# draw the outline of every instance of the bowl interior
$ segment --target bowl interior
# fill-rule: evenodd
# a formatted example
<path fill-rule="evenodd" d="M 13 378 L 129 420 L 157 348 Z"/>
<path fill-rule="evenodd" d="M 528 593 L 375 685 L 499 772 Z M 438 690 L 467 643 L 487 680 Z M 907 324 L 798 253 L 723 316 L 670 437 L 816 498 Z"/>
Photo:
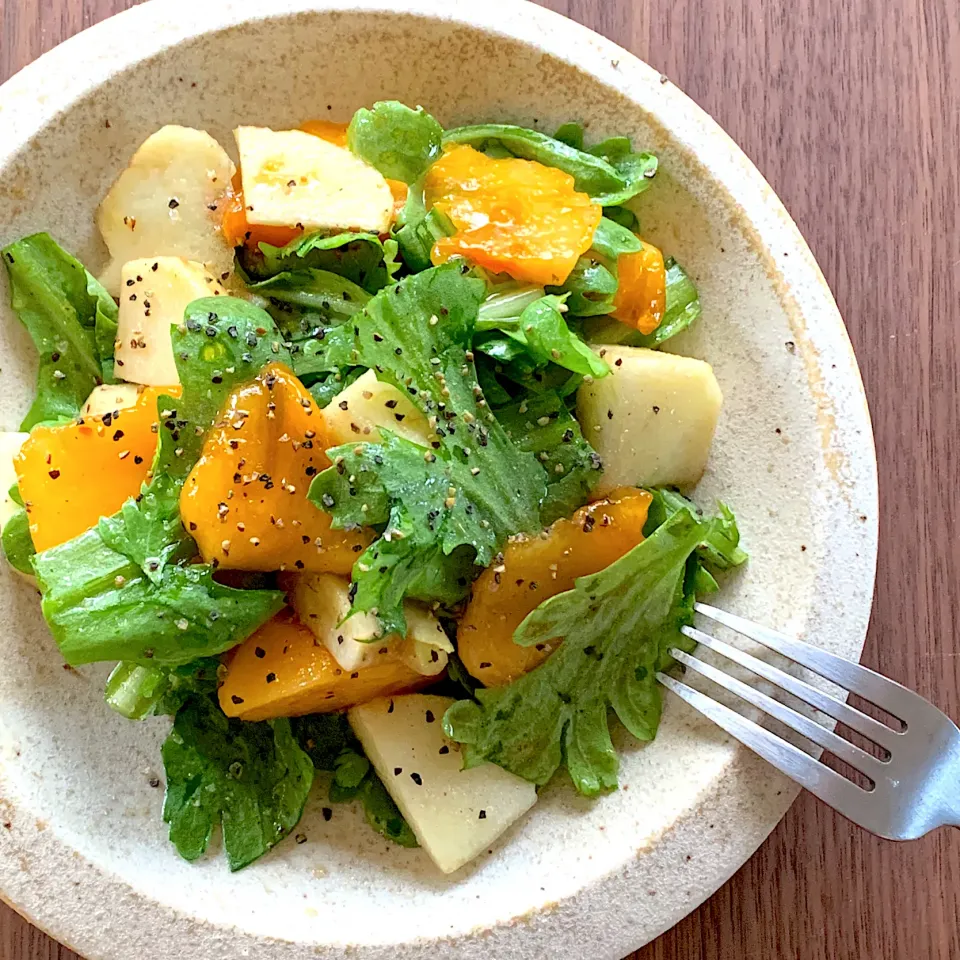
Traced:
<path fill-rule="evenodd" d="M 105 257 L 92 220 L 96 204 L 140 141 L 169 121 L 206 129 L 235 154 L 230 130 L 239 122 L 283 127 L 316 117 L 346 120 L 357 107 L 383 97 L 423 104 L 445 124 L 504 119 L 550 132 L 567 119 L 583 120 L 590 139 L 624 133 L 661 157 L 661 174 L 637 205 L 644 235 L 683 262 L 699 286 L 705 315 L 672 349 L 704 358 L 713 365 L 726 399 L 710 467 L 696 494 L 705 507 L 721 496 L 737 513 L 752 562 L 723 588 L 722 605 L 787 630 L 815 632 L 818 642 L 849 655 L 859 652 L 873 582 L 870 525 L 855 520 L 872 509 L 869 427 L 841 325 L 792 224 L 768 212 L 760 178 L 736 155 L 766 221 L 760 226 L 711 165 L 710 151 L 733 156 L 735 149 L 718 131 L 675 130 L 671 117 L 700 115 L 682 96 L 632 60 L 629 95 L 588 65 L 607 50 L 582 31 L 583 50 L 571 49 L 564 28 L 545 18 L 541 46 L 456 20 L 369 10 L 292 12 L 208 31 L 129 65 L 44 122 L 34 137 L 10 151 L 0 172 L 1 241 L 46 229 L 96 271 Z M 713 796 L 751 769 L 730 742 L 675 701 L 668 703 L 659 738 L 644 748 L 617 732 L 623 752 L 622 789 L 594 804 L 577 797 L 562 777 L 548 787 L 532 814 L 473 867 L 442 879 L 421 852 L 404 850 L 373 837 L 357 811 L 339 806 L 325 823 L 317 791 L 301 828 L 309 842 L 283 845 L 250 870 L 230 876 L 216 849 L 192 867 L 177 859 L 160 820 L 162 792 L 150 783 L 162 774 L 159 752 L 167 721 L 132 724 L 111 713 L 102 702 L 104 669 L 65 670 L 38 611 L 36 594 L 4 570 L 0 577 L 0 646 L 6 666 L 0 675 L 0 782 L 12 832 L 0 871 L 3 892 L 55 931 L 100 956 L 128 955 L 92 933 L 92 921 L 30 894 L 32 882 L 12 865 L 15 852 L 42 874 L 62 862 L 52 851 L 70 851 L 83 883 L 100 883 L 114 918 L 144 909 L 230 929 L 259 941 L 313 945 L 436 943 L 539 914 L 634 864 L 661 871 L 665 836 L 680 830 L 689 847 L 667 871 L 688 910 L 750 853 L 738 836 L 755 845 L 783 812 L 780 780 L 743 785 L 734 807 L 739 822 L 711 821 Z M 30 342 L 5 305 L 0 344 L 5 387 L 0 398 L 0 427 L 14 430 L 32 395 L 35 361 Z M 633 927 L 651 934 L 678 911 L 675 903 L 648 907 Z M 784 279 L 775 261 L 784 250 L 797 260 L 798 279 Z M 156 13 L 127 21 L 129 37 L 163 19 Z M 823 322 L 807 324 L 804 300 L 816 300 Z"/>

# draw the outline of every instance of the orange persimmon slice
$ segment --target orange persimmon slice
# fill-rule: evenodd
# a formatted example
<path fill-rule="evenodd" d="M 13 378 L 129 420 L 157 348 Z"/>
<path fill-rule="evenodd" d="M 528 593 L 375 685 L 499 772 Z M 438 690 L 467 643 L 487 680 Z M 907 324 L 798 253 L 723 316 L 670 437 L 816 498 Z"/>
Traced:
<path fill-rule="evenodd" d="M 413 690 L 436 681 L 437 677 L 424 676 L 415 672 L 399 658 L 384 660 L 352 672 L 343 670 L 325 646 L 318 645 L 312 632 L 298 621 L 292 611 L 287 609 L 265 624 L 242 644 L 229 659 L 225 680 L 219 691 L 219 699 L 225 715 L 251 721 L 335 711 L 382 696 Z"/>
<path fill-rule="evenodd" d="M 612 316 L 646 334 L 652 333 L 660 324 L 666 307 L 666 273 L 664 259 L 661 251 L 651 244 L 644 242 L 639 252 L 621 254 L 617 260 L 618 287 L 614 300 L 615 307 Z"/>
<path fill-rule="evenodd" d="M 573 588 L 576 578 L 597 572 L 614 562 L 643 540 L 642 530 L 652 497 L 645 491 L 627 487 L 614 490 L 608 497 L 581 508 L 569 518 L 558 520 L 542 535 L 512 537 L 503 552 L 503 562 L 487 569 L 474 583 L 471 598 L 457 632 L 458 653 L 468 672 L 489 687 L 506 684 L 542 663 L 555 647 L 548 643 L 525 648 L 514 643 L 513 634 L 525 617 L 546 599 Z"/>
<path fill-rule="evenodd" d="M 455 236 L 438 239 L 431 255 L 435 264 L 459 255 L 490 271 L 506 273 L 518 280 L 544 285 L 564 284 L 579 257 L 591 247 L 594 232 L 602 216 L 602 209 L 585 194 L 575 190 L 573 176 L 534 161 L 514 158 L 494 159 L 467 145 L 457 145 L 448 150 L 428 171 L 425 181 L 425 203 L 447 214 L 457 229 Z"/>
<path fill-rule="evenodd" d="M 116 513 L 127 499 L 138 495 L 150 469 L 157 446 L 158 398 L 161 394 L 179 395 L 179 387 L 147 387 L 139 394 L 136 405 L 94 417 L 87 417 L 64 425 L 35 427 L 14 460 L 19 490 L 29 516 L 31 537 L 37 550 L 42 551 L 76 537 L 96 524 L 100 518 Z"/>
<path fill-rule="evenodd" d="M 331 529 L 331 516 L 306 499 L 312 477 L 330 465 L 324 451 L 327 446 L 322 412 L 297 378 L 281 363 L 267 365 L 255 380 L 232 391 L 216 424 L 206 435 L 201 456 L 186 480 L 179 503 L 183 522 L 197 543 L 204 560 L 224 569 L 269 571 L 291 569 L 349 574 L 360 551 L 373 539 L 368 530 L 350 532 Z"/>

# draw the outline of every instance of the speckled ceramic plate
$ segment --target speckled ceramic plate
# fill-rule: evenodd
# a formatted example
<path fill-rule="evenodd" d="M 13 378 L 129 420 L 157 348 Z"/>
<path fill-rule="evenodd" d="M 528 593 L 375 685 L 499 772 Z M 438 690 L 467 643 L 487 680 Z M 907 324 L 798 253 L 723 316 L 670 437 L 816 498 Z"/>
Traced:
<path fill-rule="evenodd" d="M 388 96 L 427 106 L 445 125 L 504 118 L 549 131 L 570 118 L 586 121 L 591 138 L 624 132 L 661 157 L 661 172 L 640 206 L 645 234 L 687 265 L 700 288 L 705 315 L 694 330 L 670 346 L 712 362 L 726 399 L 711 462 L 697 495 L 707 504 L 718 494 L 735 507 L 753 560 L 720 597 L 724 606 L 857 658 L 870 610 L 876 549 L 877 491 L 871 429 L 856 362 L 831 294 L 798 231 L 768 185 L 721 129 L 670 83 L 625 51 L 567 20 L 524 2 L 439 0 L 238 0 L 208 4 L 184 0 L 154 0 L 84 32 L 34 63 L 0 89 L 0 241 L 46 228 L 96 270 L 105 256 L 92 223 L 94 207 L 135 147 L 160 124 L 175 122 L 205 128 L 227 145 L 237 122 L 289 126 L 311 117 L 348 118 L 357 107 Z M 558 777 L 530 816 L 469 870 L 441 878 L 422 853 L 385 845 L 351 811 L 338 809 L 328 824 L 314 805 L 301 827 L 309 842 L 283 845 L 251 869 L 231 876 L 217 853 L 191 867 L 177 858 L 160 824 L 159 747 L 167 722 L 129 723 L 102 705 L 104 670 L 65 671 L 39 614 L 36 594 L 3 570 L 0 584 L 0 891 L 25 916 L 88 957 L 106 960 L 293 960 L 297 958 L 618 958 L 668 928 L 716 889 L 749 857 L 793 801 L 794 788 L 675 700 L 668 700 L 658 740 L 643 748 L 622 734 L 622 790 L 595 803 L 584 801 Z M 2 293 L 0 427 L 15 428 L 32 395 L 35 355 Z"/>

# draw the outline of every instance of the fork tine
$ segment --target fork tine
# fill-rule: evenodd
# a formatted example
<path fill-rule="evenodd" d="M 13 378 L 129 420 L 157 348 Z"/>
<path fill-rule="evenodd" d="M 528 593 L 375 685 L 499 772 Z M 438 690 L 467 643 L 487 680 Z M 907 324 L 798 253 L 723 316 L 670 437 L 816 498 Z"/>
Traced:
<path fill-rule="evenodd" d="M 926 701 L 916 693 L 869 669 L 801 641 L 706 604 L 696 602 L 695 609 L 704 616 L 770 648 L 791 660 L 813 671 L 881 707 L 902 721 L 911 721 L 918 718 L 914 708 L 927 712 Z"/>
<path fill-rule="evenodd" d="M 883 763 L 874 757 L 805 716 L 707 663 L 701 661 L 679 649 L 671 649 L 670 654 L 681 663 L 772 716 L 790 728 L 833 754 L 874 781 L 885 773 Z"/>
<path fill-rule="evenodd" d="M 685 626 L 680 629 L 685 635 L 783 689 L 804 702 L 850 727 L 889 751 L 895 747 L 902 734 L 856 710 L 848 705 L 781 670 L 695 628 Z"/>
<path fill-rule="evenodd" d="M 870 794 L 796 747 L 725 706 L 670 676 L 659 672 L 655 675 L 661 683 L 786 775 L 855 822 L 862 822 L 865 802 Z"/>

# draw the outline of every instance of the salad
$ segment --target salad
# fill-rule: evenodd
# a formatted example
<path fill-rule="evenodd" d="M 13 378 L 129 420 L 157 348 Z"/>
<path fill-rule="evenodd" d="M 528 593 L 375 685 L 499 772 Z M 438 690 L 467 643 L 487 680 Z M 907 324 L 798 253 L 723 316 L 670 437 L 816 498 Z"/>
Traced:
<path fill-rule="evenodd" d="M 132 721 L 166 716 L 164 819 L 177 852 L 190 861 L 204 854 L 218 825 L 230 870 L 245 867 L 295 831 L 314 783 L 327 820 L 338 802 L 358 801 L 372 829 L 402 846 L 420 846 L 448 873 L 476 857 L 536 803 L 538 789 L 563 769 L 578 792 L 591 797 L 617 787 L 619 759 L 609 732 L 613 717 L 640 741 L 655 737 L 662 707 L 656 672 L 668 668 L 698 596 L 718 589 L 715 575 L 745 561 L 734 516 L 723 504 L 709 517 L 682 494 L 704 471 L 723 398 L 707 363 L 658 349 L 701 315 L 696 288 L 681 266 L 643 237 L 641 194 L 655 184 L 657 160 L 620 135 L 587 146 L 582 125 L 567 122 L 554 135 L 498 122 L 445 130 L 424 109 L 380 101 L 343 124 L 311 120 L 295 131 L 242 126 L 235 130 L 238 163 L 205 131 L 167 125 L 145 140 L 101 202 L 96 220 L 110 259 L 98 279 L 46 233 L 27 236 L 2 249 L 14 308 L 40 353 L 36 396 L 19 430 L 0 436 L 5 485 L 1 542 L 9 565 L 37 586 L 43 614 L 66 665 L 110 662 L 105 705 Z"/>

